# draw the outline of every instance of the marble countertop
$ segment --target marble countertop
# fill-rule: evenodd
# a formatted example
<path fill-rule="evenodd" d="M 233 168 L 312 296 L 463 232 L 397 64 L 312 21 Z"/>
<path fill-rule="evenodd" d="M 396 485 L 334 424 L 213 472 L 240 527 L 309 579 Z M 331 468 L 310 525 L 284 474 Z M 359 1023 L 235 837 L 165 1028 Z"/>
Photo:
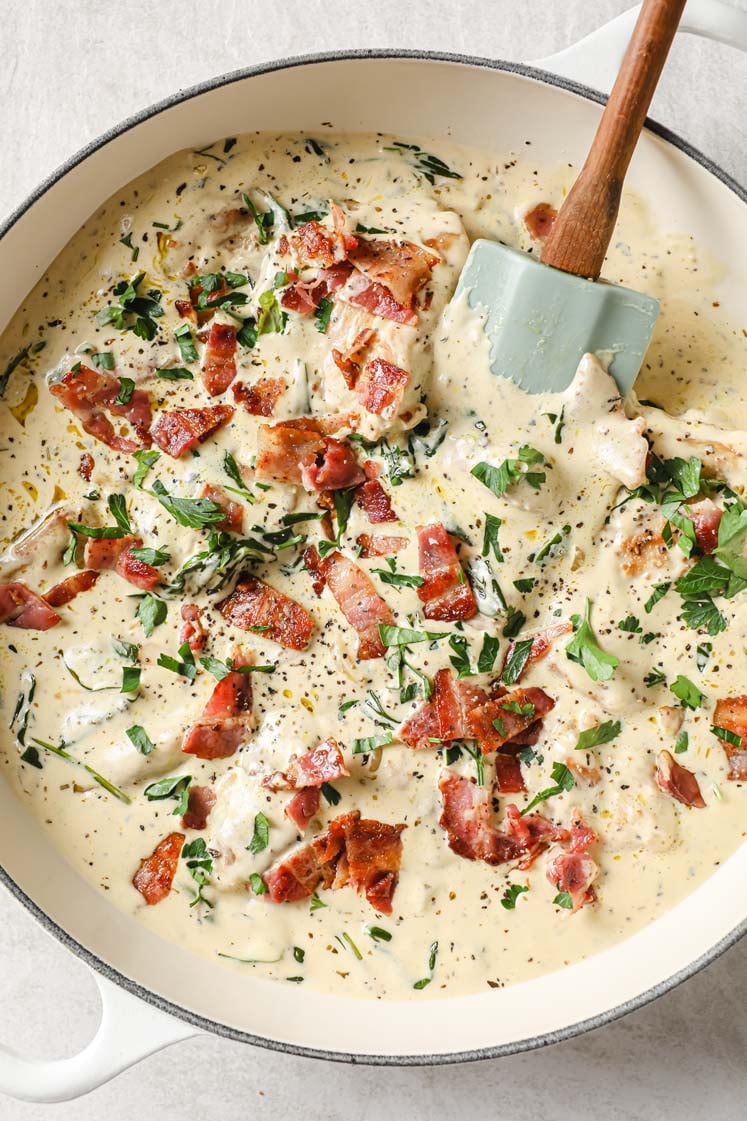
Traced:
<path fill-rule="evenodd" d="M 363 1121 L 379 1118 L 450 1121 L 468 1114 L 524 1121 L 572 1118 L 576 1121 L 670 1121 L 708 1116 L 719 1121 L 741 1121 L 745 1115 L 747 1028 L 747 939 L 690 982 L 622 1021 L 567 1043 L 497 1061 L 424 1069 L 370 1069 L 289 1057 L 202 1035 L 154 1056 L 78 1102 L 45 1107 L 0 1099 L 0 1121 L 24 1121 L 51 1116 L 63 1121 L 129 1121 L 133 1117 L 159 1121 L 187 1116 L 235 1121 L 254 1118 Z M 246 0 L 129 1 L 126 6 L 100 0 L 0 0 L 0 72 L 4 157 L 0 188 L 0 218 L 13 209 L 33 186 L 79 147 L 132 112 L 197 81 L 252 63 L 311 51 L 374 46 L 446 50 L 513 59 L 538 58 L 567 45 L 629 6 L 627 0 L 564 0 L 450 0 L 285 0 L 284 4 Z M 97 989 L 85 966 L 45 934 L 16 901 L 0 892 L 0 973 L 4 994 L 0 1015 L 0 1040 L 29 1055 L 48 1057 L 75 1053 L 91 1037 L 98 1019 Z M 744 108 L 747 103 L 747 62 L 730 48 L 682 35 L 676 43 L 651 113 L 710 156 L 740 182 L 747 182 L 747 151 Z"/>

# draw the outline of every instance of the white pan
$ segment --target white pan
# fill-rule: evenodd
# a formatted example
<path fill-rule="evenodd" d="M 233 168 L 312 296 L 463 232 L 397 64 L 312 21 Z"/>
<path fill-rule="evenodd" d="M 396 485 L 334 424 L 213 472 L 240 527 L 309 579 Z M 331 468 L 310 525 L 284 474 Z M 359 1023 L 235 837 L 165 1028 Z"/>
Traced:
<path fill-rule="evenodd" d="M 0 849 L 2 882 L 49 931 L 96 970 L 105 1009 L 98 1033 L 87 1049 L 72 1059 L 40 1063 L 0 1051 L 0 1089 L 28 1100 L 60 1101 L 83 1093 L 160 1047 L 203 1030 L 291 1053 L 375 1064 L 426 1064 L 500 1056 L 557 1041 L 604 1024 L 660 995 L 710 962 L 747 931 L 747 844 L 681 904 L 627 941 L 572 967 L 514 987 L 443 1001 L 375 1002 L 333 997 L 236 973 L 164 941 L 113 907 L 67 865 L 5 783 L 0 783 Z M 13 315 L 17 294 L 29 290 L 78 228 L 111 193 L 179 148 L 199 148 L 219 137 L 251 130 L 314 131 L 323 120 L 344 131 L 378 131 L 445 139 L 497 152 L 522 149 L 529 139 L 539 168 L 582 160 L 598 119 L 601 96 L 577 82 L 608 89 L 636 16 L 632 10 L 572 49 L 532 67 L 460 57 L 381 51 L 293 59 L 231 74 L 186 91 L 130 119 L 81 152 L 36 191 L 6 225 L 0 244 L 0 275 L 15 277 L 0 295 L 0 327 Z M 747 304 L 747 277 L 736 275 L 747 259 L 747 197 L 729 177 L 678 138 L 653 125 L 643 135 L 629 175 L 630 185 L 646 197 L 662 228 L 685 231 L 720 260 L 736 262 L 714 295 L 736 317 Z M 747 49 L 747 16 L 715 0 L 690 0 L 684 28 Z"/>

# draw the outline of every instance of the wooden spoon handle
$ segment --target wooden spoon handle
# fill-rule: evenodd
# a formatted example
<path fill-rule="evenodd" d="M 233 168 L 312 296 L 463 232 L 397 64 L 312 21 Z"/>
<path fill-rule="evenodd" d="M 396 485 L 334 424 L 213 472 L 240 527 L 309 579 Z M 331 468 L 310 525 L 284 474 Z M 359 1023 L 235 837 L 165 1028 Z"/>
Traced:
<path fill-rule="evenodd" d="M 543 263 L 586 278 L 597 279 L 616 223 L 623 181 L 685 5 L 686 0 L 644 0 L 618 75 L 604 111 L 584 166 L 561 208 L 543 248 L 541 259 Z"/>

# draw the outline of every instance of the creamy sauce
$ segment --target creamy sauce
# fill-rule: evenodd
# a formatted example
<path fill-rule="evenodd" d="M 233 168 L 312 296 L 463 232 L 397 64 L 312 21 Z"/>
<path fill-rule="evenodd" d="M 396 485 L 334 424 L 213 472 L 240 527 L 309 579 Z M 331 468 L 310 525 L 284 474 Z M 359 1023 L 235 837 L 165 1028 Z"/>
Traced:
<path fill-rule="evenodd" d="M 12 373 L 0 412 L 4 555 L 0 580 L 20 580 L 42 593 L 75 570 L 63 565 L 68 520 L 111 525 L 106 497 L 125 493 L 132 525 L 148 546 L 168 548 L 167 579 L 205 544 L 205 532 L 178 526 L 150 494 L 131 485 L 136 461 L 91 438 L 46 389 L 89 351 L 113 353 L 117 372 L 149 390 L 155 409 L 209 404 L 197 364 L 181 360 L 173 337 L 189 259 L 200 273 L 230 270 L 250 276 L 256 297 L 286 265 L 275 237 L 259 246 L 252 221 L 223 218 L 248 190 L 259 207 L 267 190 L 295 215 L 339 202 L 350 221 L 419 243 L 440 238 L 442 261 L 433 271 L 431 303 L 412 328 L 377 318 L 378 346 L 411 376 L 397 417 L 362 414 L 358 430 L 372 442 L 388 433 L 414 475 L 395 487 L 381 446 L 370 451 L 402 522 L 375 527 L 355 504 L 341 546 L 353 558 L 358 533 L 404 534 L 409 545 L 397 555 L 397 573 L 418 573 L 416 526 L 439 521 L 466 539 L 459 558 L 476 586 L 488 579 L 480 614 L 463 625 L 427 624 L 427 629 L 465 635 L 474 669 L 485 633 L 501 637 L 507 618 L 481 556 L 486 512 L 501 517 L 502 564 L 490 561 L 506 602 L 526 617 L 525 635 L 581 612 L 589 596 L 595 635 L 620 664 L 610 681 L 597 683 L 565 654 L 565 636 L 522 682 L 542 687 L 557 701 L 523 767 L 527 794 L 499 796 L 497 821 L 509 801 L 522 806 L 551 783 L 552 764 L 580 758 L 602 776 L 595 786 L 581 780 L 539 807 L 550 819 L 566 825 L 575 806 L 598 833 L 596 901 L 574 914 L 555 904 L 544 855 L 526 872 L 464 860 L 451 851 L 439 823 L 443 751 L 413 751 L 396 741 L 396 727 L 422 704 L 422 694 L 405 703 L 385 659 L 357 661 L 357 637 L 328 591 L 316 599 L 296 549 L 251 570 L 305 605 L 316 622 L 309 650 L 296 653 L 226 623 L 198 573 L 181 596 L 166 597 L 168 616 L 147 638 L 136 615 L 137 590 L 110 571 L 60 612 L 64 622 L 45 632 L 3 628 L 2 723 L 10 726 L 18 694 L 37 684 L 13 731 L 29 720 L 24 739 L 59 743 L 128 794 L 129 804 L 116 799 L 80 768 L 39 748 L 41 769 L 20 760 L 25 747 L 5 732 L 1 756 L 5 776 L 77 870 L 163 937 L 207 956 L 226 955 L 225 966 L 346 995 L 426 999 L 521 981 L 587 956 L 636 931 L 697 886 L 743 840 L 744 786 L 728 781 L 723 747 L 710 731 L 715 700 L 742 692 L 747 619 L 742 597 L 718 603 L 729 625 L 713 638 L 683 626 L 674 589 L 645 611 L 654 586 L 677 579 L 692 564 L 676 546 L 632 576 L 623 569 L 625 539 L 662 523 L 659 507 L 633 500 L 612 511 L 641 482 L 646 432 L 660 456 L 696 455 L 738 494 L 747 480 L 744 429 L 747 405 L 739 360 L 742 336 L 711 303 L 718 270 L 688 240 L 654 232 L 641 201 L 627 195 L 605 276 L 660 298 L 663 312 L 636 393 L 670 411 L 629 401 L 624 413 L 604 366 L 589 356 L 563 396 L 531 397 L 490 375 L 480 320 L 462 301 L 446 309 L 472 238 L 486 235 L 537 253 L 522 217 L 539 200 L 560 205 L 574 170 L 538 175 L 527 162 L 439 145 L 437 155 L 463 176 L 430 183 L 412 167 L 411 153 L 378 136 L 325 137 L 321 156 L 301 137 L 247 136 L 231 147 L 176 154 L 112 198 L 75 237 L 16 315 L 0 345 L 4 360 L 41 337 L 47 344 Z M 323 905 L 269 903 L 247 887 L 298 840 L 283 812 L 288 795 L 264 789 L 261 779 L 332 734 L 343 745 L 350 777 L 335 782 L 340 805 L 323 804 L 309 836 L 344 810 L 408 827 L 392 916 L 381 916 L 350 889 L 319 892 Z M 272 418 L 347 412 L 357 401 L 329 359 L 332 344 L 344 351 L 370 316 L 334 301 L 328 333 L 291 312 L 285 332 L 263 334 L 253 349 L 238 349 L 239 380 L 282 376 L 288 384 Z M 256 727 L 233 757 L 204 762 L 180 751 L 184 730 L 199 718 L 216 680 L 201 669 L 193 683 L 156 664 L 160 654 L 176 656 L 183 601 L 199 603 L 209 632 L 207 653 L 225 660 L 239 642 L 275 673 L 253 675 Z M 244 528 L 279 529 L 287 512 L 319 512 L 313 496 L 292 485 L 253 486 L 251 469 L 260 419 L 238 408 L 231 422 L 199 447 L 199 457 L 161 458 L 149 473 L 175 494 L 195 498 L 205 482 L 226 487 L 225 452 L 243 468 L 257 503 L 244 509 Z M 174 800 L 148 801 L 143 792 L 150 782 L 186 774 L 218 795 L 203 836 L 213 858 L 205 904 L 191 905 L 196 889 L 182 860 L 170 895 L 148 907 L 130 882 L 139 862 L 179 823 Z M 116 282 L 140 269 L 161 293 L 165 314 L 153 343 L 95 320 Z M 546 481 L 537 491 L 520 479 L 498 498 L 469 472 L 479 461 L 499 465 L 525 444 L 542 453 Z M 653 763 L 685 730 L 688 749 L 675 757 L 698 778 L 706 809 L 686 808 L 656 787 Z M 391 586 L 371 577 L 401 625 L 423 626 L 416 589 Z M 430 675 L 449 665 L 454 650 L 444 641 L 412 645 L 408 658 L 417 671 Z M 124 664 L 111 639 L 139 645 L 140 687 L 131 694 L 118 691 Z M 623 726 L 614 741 L 576 753 L 580 731 L 614 719 Z M 681 673 L 703 692 L 702 706 L 684 710 L 668 688 Z M 352 754 L 353 740 L 394 729 L 395 742 L 372 755 Z M 248 849 L 259 810 L 270 821 L 269 845 L 257 854 Z M 407 432 L 428 412 L 432 432 L 407 454 Z M 158 380 L 153 368 L 187 365 L 194 381 Z M 156 748 L 144 756 L 125 734 L 142 725 Z M 432 984 L 416 991 L 434 941 L 439 947 Z M 501 904 L 511 883 L 529 887 L 510 911 Z M 90 483 L 77 473 L 84 452 L 96 459 Z M 321 536 L 318 520 L 295 527 L 310 543 Z M 540 564 L 531 558 L 558 532 L 561 539 Z M 43 528 L 30 543 L 13 541 L 44 517 Z M 464 753 L 452 769 L 474 775 L 474 761 Z M 371 689 L 394 724 L 364 701 Z M 367 571 L 387 568 L 380 558 L 356 561 Z M 384 927 L 392 940 L 373 940 L 369 926 Z M 449 423 L 434 453 L 438 419 Z M 654 669 L 668 684 L 644 683 Z M 551 418 L 563 415 L 560 444 Z M 514 587 L 533 576 L 531 591 Z"/>

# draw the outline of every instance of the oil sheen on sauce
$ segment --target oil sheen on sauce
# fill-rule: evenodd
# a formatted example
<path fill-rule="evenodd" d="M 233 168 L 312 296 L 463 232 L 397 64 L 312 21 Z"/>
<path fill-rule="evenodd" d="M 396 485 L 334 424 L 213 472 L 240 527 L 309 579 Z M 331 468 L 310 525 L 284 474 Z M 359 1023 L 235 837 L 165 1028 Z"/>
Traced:
<path fill-rule="evenodd" d="M 627 194 L 605 276 L 661 298 L 662 314 L 636 393 L 623 410 L 601 362 L 588 356 L 563 396 L 532 397 L 491 376 L 479 318 L 462 303 L 446 309 L 471 239 L 482 235 L 537 252 L 523 215 L 540 200 L 559 206 L 574 173 L 568 168 L 540 175 L 519 160 L 439 144 L 437 156 L 462 177 L 425 176 L 416 151 L 379 136 L 324 136 L 322 146 L 303 137 L 258 135 L 171 157 L 110 199 L 70 243 L 17 313 L 1 342 L 4 362 L 39 338 L 47 344 L 13 370 L 0 408 L 4 554 L 0 580 L 20 580 L 41 593 L 76 570 L 63 564 L 69 521 L 111 525 L 107 496 L 125 494 L 132 525 L 148 547 L 168 549 L 165 581 L 205 546 L 206 532 L 177 524 L 148 491 L 157 478 L 174 494 L 195 498 L 205 483 L 236 487 L 223 466 L 227 451 L 242 469 L 255 504 L 243 502 L 244 536 L 280 529 L 287 513 L 321 514 L 314 496 L 293 485 L 255 486 L 251 470 L 260 418 L 241 409 L 192 456 L 159 458 L 139 490 L 132 483 L 136 460 L 90 437 L 47 387 L 90 354 L 112 354 L 116 372 L 148 390 L 155 410 L 209 404 L 197 362 L 181 356 L 174 337 L 191 260 L 199 274 L 230 270 L 249 278 L 247 305 L 221 308 L 214 321 L 235 323 L 288 265 L 277 245 L 288 219 L 338 203 L 354 228 L 439 246 L 428 299 L 414 328 L 375 318 L 379 341 L 411 376 L 397 417 L 362 414 L 358 427 L 400 521 L 375 528 L 353 503 L 341 550 L 367 571 L 401 626 L 424 626 L 416 588 L 384 582 L 387 559 L 357 560 L 355 538 L 366 531 L 405 536 L 395 572 L 418 573 L 416 526 L 440 522 L 461 540 L 460 560 L 478 595 L 480 613 L 462 625 L 426 623 L 427 629 L 465 638 L 469 668 L 474 671 L 486 634 L 500 640 L 496 678 L 513 629 L 527 635 L 591 608 L 592 628 L 603 650 L 620 661 L 610 680 L 597 682 L 565 653 L 566 635 L 522 679 L 556 700 L 537 744 L 521 755 L 526 794 L 498 795 L 495 821 L 552 785 L 553 764 L 570 764 L 575 784 L 538 807 L 552 821 L 566 825 L 575 806 L 597 832 L 595 900 L 574 914 L 556 903 L 544 853 L 528 871 L 467 860 L 453 853 L 439 824 L 444 750 L 412 750 L 397 741 L 397 728 L 423 702 L 420 677 L 450 666 L 458 651 L 446 639 L 409 646 L 404 696 L 387 659 L 357 660 L 357 637 L 327 590 L 317 599 L 301 562 L 303 546 L 323 538 L 318 518 L 293 523 L 305 541 L 250 569 L 305 605 L 316 625 L 308 651 L 296 652 L 230 626 L 215 609 L 208 571 L 189 577 L 184 594 L 164 594 L 167 617 L 145 636 L 134 588 L 111 571 L 60 611 L 64 621 L 47 632 L 3 627 L 2 710 L 4 775 L 77 871 L 161 936 L 236 968 L 349 996 L 426 999 L 519 982 L 590 955 L 631 934 L 693 890 L 744 839 L 745 789 L 729 779 L 723 745 L 710 731 L 716 699 L 739 694 L 747 615 L 741 596 L 716 601 L 727 625 L 714 635 L 684 625 L 675 583 L 694 563 L 674 541 L 632 559 L 624 543 L 663 526 L 660 504 L 624 497 L 644 481 L 645 434 L 661 458 L 698 456 L 707 474 L 727 485 L 713 496 L 721 507 L 744 489 L 747 445 L 738 334 L 711 301 L 716 272 L 687 240 L 654 231 L 641 200 Z M 340 804 L 323 801 L 309 836 L 342 811 L 405 825 L 401 872 L 391 916 L 381 916 L 350 889 L 319 891 L 318 900 L 274 905 L 248 886 L 299 839 L 283 811 L 288 795 L 268 792 L 261 779 L 331 735 L 342 744 L 350 776 L 335 782 Z M 332 298 L 330 324 L 297 315 L 237 353 L 238 381 L 281 376 L 287 385 L 270 420 L 346 412 L 354 399 L 330 359 L 330 348 L 371 321 Z M 225 660 L 238 642 L 274 673 L 252 673 L 256 727 L 232 758 L 204 761 L 181 753 L 183 731 L 198 719 L 216 679 L 199 666 L 194 682 L 157 664 L 160 655 L 177 656 L 183 601 L 200 605 L 208 634 L 206 653 Z M 158 779 L 182 775 L 214 789 L 217 799 L 202 837 L 212 863 L 202 903 L 183 859 L 167 899 L 148 907 L 132 885 L 133 872 L 164 835 L 180 827 L 175 799 L 147 800 L 143 790 Z M 154 342 L 96 320 L 116 283 L 144 270 L 143 289 L 158 289 L 164 312 Z M 499 497 L 470 472 L 479 461 L 498 466 L 526 445 L 536 450 L 545 478 L 537 490 L 520 477 Z M 659 789 L 654 781 L 655 757 L 678 744 L 677 760 L 696 775 L 706 806 L 689 809 Z M 20 759 L 33 738 L 57 744 L 128 794 L 129 804 L 112 796 L 82 768 L 39 747 L 40 768 Z M 586 751 L 575 750 L 581 731 L 619 720 L 619 735 Z M 122 667 L 134 661 L 122 643 L 135 644 L 141 675 L 137 691 L 120 692 Z M 241 193 L 275 216 L 261 243 Z M 394 742 L 370 754 L 353 754 L 353 741 L 388 731 Z M 686 707 L 670 687 L 681 674 L 703 695 L 696 707 Z M 487 513 L 499 518 L 501 560 L 483 546 Z M 269 821 L 269 844 L 259 853 L 249 849 L 258 811 Z M 134 724 L 144 728 L 155 749 L 143 755 L 125 734 Z M 475 762 L 466 751 L 448 764 L 456 774 L 475 775 Z M 163 380 L 154 369 L 187 366 L 194 380 Z M 427 976 L 431 944 L 439 943 L 431 984 L 414 989 Z M 85 452 L 96 460 L 90 482 L 77 470 Z M 508 909 L 510 884 L 528 887 Z M 486 756 L 484 782 L 492 784 L 493 761 Z M 30 543 L 18 536 L 41 523 Z M 671 588 L 652 605 L 655 586 Z"/>

